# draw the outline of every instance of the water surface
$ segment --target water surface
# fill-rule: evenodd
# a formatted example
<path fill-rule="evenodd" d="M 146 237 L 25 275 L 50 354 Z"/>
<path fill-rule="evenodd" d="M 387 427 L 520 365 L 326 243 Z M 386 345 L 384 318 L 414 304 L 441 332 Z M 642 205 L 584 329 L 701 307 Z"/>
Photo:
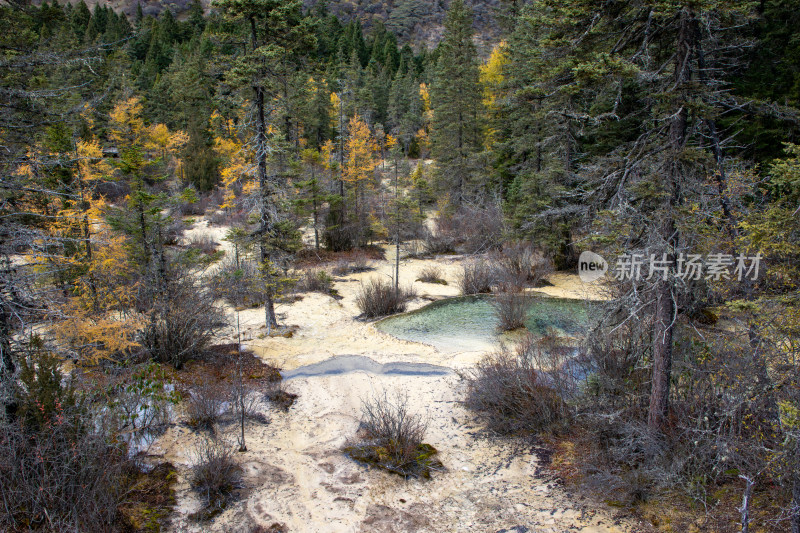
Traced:
<path fill-rule="evenodd" d="M 381 320 L 375 325 L 379 330 L 405 340 L 420 342 L 431 345 L 443 352 L 483 351 L 494 349 L 499 341 L 512 339 L 520 333 L 499 334 L 497 330 L 497 319 L 489 295 L 451 298 L 430 304 L 415 311 Z M 543 335 L 551 327 L 559 334 L 573 336 L 582 334 L 588 322 L 589 304 L 583 301 L 531 295 L 526 326 L 528 330 L 537 335 Z"/>

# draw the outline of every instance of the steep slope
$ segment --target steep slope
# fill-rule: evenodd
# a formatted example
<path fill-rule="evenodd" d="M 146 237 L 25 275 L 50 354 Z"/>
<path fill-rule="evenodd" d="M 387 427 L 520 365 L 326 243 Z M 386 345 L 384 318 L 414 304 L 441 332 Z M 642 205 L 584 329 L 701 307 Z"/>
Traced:
<path fill-rule="evenodd" d="M 398 36 L 401 43 L 408 43 L 416 48 L 423 45 L 430 48 L 436 45 L 441 37 L 443 29 L 442 24 L 449 0 L 305 0 L 306 8 L 313 8 L 321 1 L 325 1 L 330 12 L 335 14 L 345 22 L 356 18 L 362 21 L 367 32 L 376 22 L 381 21 Z M 98 4 L 103 4 L 132 17 L 136 14 L 137 4 L 141 4 L 143 14 L 156 16 L 163 10 L 168 8 L 179 17 L 189 9 L 193 0 L 112 0 L 108 1 L 96 0 L 83 0 L 91 10 Z M 496 15 L 503 5 L 503 0 L 466 0 L 474 12 L 474 25 L 479 45 L 497 41 L 499 34 L 499 27 Z M 213 9 L 212 0 L 200 0 L 207 11 Z M 69 3 L 76 4 L 81 0 L 68 0 Z M 40 4 L 41 0 L 33 3 Z"/>

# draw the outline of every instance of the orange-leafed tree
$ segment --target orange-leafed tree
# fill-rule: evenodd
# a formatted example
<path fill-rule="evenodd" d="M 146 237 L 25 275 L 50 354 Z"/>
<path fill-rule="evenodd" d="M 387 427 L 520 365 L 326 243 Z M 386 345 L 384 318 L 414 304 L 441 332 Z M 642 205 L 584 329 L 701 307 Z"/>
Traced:
<path fill-rule="evenodd" d="M 355 215 L 359 223 L 360 233 L 364 233 L 366 209 L 366 191 L 374 186 L 374 171 L 377 165 L 375 154 L 377 146 L 368 126 L 360 117 L 355 116 L 350 119 L 348 127 L 349 133 L 345 148 L 346 155 L 343 172 L 343 178 L 346 184 L 351 188 Z"/>

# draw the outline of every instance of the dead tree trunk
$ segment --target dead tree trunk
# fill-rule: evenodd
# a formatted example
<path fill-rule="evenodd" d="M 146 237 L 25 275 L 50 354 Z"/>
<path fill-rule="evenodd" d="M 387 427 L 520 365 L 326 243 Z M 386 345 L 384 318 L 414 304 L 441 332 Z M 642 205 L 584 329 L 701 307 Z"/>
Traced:
<path fill-rule="evenodd" d="M 277 322 L 274 307 L 274 290 L 269 262 L 269 251 L 268 242 L 272 233 L 272 186 L 267 175 L 267 143 L 266 134 L 267 130 L 264 99 L 264 88 L 256 81 L 253 86 L 256 110 L 256 154 L 258 178 L 261 197 L 259 238 L 260 246 L 260 257 L 265 286 L 265 319 L 268 330 L 277 326 Z M 250 16 L 252 46 L 254 50 L 258 48 L 255 18 Z"/>
<path fill-rule="evenodd" d="M 669 410 L 670 383 L 673 349 L 672 343 L 676 309 L 675 296 L 672 289 L 672 280 L 668 278 L 656 281 L 655 295 L 656 297 L 652 346 L 653 360 L 651 392 L 648 413 L 648 426 L 653 430 L 661 430 Z M 683 169 L 680 160 L 680 155 L 686 142 L 687 132 L 688 110 L 679 97 L 676 110 L 670 119 L 669 140 L 671 160 L 666 164 L 670 190 L 669 202 L 666 206 L 660 230 L 661 243 L 664 247 L 670 261 L 674 263 L 676 250 L 679 238 L 675 224 L 674 211 L 680 200 L 682 176 Z M 676 50 L 674 81 L 676 90 L 680 94 L 691 79 L 692 73 L 691 65 L 694 33 L 692 29 L 694 15 L 688 8 L 684 8 L 680 14 Z"/>

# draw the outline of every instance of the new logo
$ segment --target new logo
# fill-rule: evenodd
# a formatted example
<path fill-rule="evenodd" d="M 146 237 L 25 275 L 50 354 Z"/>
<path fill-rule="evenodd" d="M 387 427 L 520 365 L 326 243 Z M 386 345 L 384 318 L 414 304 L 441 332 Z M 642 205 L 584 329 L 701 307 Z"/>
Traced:
<path fill-rule="evenodd" d="M 608 264 L 604 258 L 598 254 L 590 251 L 585 251 L 580 254 L 578 265 L 578 273 L 581 280 L 585 283 L 590 283 L 599 279 L 608 271 Z"/>

